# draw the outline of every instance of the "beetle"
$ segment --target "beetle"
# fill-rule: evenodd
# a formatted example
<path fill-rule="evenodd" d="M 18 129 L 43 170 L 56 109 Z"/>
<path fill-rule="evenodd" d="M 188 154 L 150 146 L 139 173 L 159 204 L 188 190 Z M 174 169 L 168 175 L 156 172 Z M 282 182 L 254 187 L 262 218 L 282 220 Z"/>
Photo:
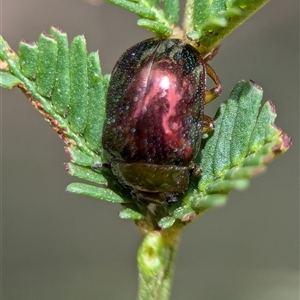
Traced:
<path fill-rule="evenodd" d="M 112 72 L 107 94 L 106 105 L 106 117 L 104 123 L 102 139 L 104 151 L 113 173 L 124 187 L 128 188 L 137 200 L 155 203 L 176 202 L 178 198 L 187 188 L 190 181 L 190 177 L 200 173 L 200 169 L 193 161 L 200 149 L 202 134 L 213 129 L 213 120 L 204 114 L 204 105 L 210 102 L 221 94 L 222 86 L 217 75 L 207 62 L 210 58 L 204 59 L 196 48 L 180 39 L 164 39 L 152 38 L 138 43 L 124 52 L 117 62 Z M 214 82 L 216 86 L 206 91 L 206 78 L 207 74 Z"/>

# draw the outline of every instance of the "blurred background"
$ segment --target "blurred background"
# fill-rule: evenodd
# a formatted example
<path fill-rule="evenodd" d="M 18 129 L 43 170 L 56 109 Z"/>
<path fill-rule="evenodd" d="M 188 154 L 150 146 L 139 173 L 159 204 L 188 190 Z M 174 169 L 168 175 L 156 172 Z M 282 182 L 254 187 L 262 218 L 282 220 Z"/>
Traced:
<path fill-rule="evenodd" d="M 299 296 L 299 52 L 299 0 L 271 0 L 268 4 L 223 42 L 218 55 L 212 63 L 223 84 L 224 94 L 212 104 L 206 107 L 206 114 L 213 116 L 217 108 L 228 96 L 233 86 L 241 79 L 252 79 L 263 87 L 265 100 L 271 99 L 277 107 L 278 117 L 275 123 L 293 138 L 293 145 L 289 151 L 269 166 L 267 172 L 253 179 L 248 191 L 230 193 L 228 204 L 224 207 L 207 212 L 184 232 L 179 250 L 172 293 L 172 300 L 220 300 L 296 300 Z M 7 90 L 1 89 L 2 177 L 2 300 L 13 300 L 114 299 L 131 300 L 136 298 L 137 284 L 136 253 L 141 237 L 131 222 L 118 219 L 120 207 L 106 202 L 65 192 L 65 187 L 74 180 L 65 171 L 63 163 L 69 161 L 63 150 L 63 143 L 19 90 Z M 88 51 L 99 51 L 104 73 L 110 73 L 117 59 L 127 48 L 152 35 L 136 25 L 137 16 L 113 5 L 97 1 L 71 0 L 3 0 L 1 7 L 1 33 L 15 51 L 20 40 L 36 41 L 42 31 L 48 32 L 51 25 L 57 25 L 68 33 L 70 41 L 75 35 L 84 34 L 88 43 Z"/>

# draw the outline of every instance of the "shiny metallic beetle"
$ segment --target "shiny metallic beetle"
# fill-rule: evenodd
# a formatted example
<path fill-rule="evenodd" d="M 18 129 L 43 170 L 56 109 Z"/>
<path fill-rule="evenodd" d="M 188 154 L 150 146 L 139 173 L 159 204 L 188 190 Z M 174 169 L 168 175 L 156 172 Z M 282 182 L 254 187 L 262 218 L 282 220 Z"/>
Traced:
<path fill-rule="evenodd" d="M 158 203 L 176 201 L 178 196 L 187 189 L 191 176 L 200 170 L 192 161 L 199 151 L 203 132 L 213 128 L 213 120 L 204 115 L 204 105 L 216 98 L 221 92 L 221 83 L 213 70 L 206 62 L 195 48 L 179 39 L 148 39 L 137 44 L 126 51 L 120 58 L 113 69 L 107 95 L 106 116 L 103 132 L 103 145 L 113 173 L 121 184 L 130 189 L 136 199 Z M 206 91 L 206 75 L 210 76 L 217 86 L 210 90 Z"/>

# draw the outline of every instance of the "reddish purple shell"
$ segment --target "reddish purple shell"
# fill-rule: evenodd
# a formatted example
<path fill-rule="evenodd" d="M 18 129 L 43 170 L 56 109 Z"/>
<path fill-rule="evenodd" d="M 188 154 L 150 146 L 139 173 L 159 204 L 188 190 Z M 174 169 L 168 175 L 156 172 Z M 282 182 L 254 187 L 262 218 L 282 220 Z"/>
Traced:
<path fill-rule="evenodd" d="M 178 39 L 150 39 L 139 43 L 127 50 L 120 58 L 113 69 L 107 95 L 106 118 L 103 133 L 103 145 L 109 159 L 130 162 L 143 162 L 161 165 L 176 165 L 187 166 L 197 154 L 200 148 L 205 92 L 205 81 L 206 77 L 205 64 L 199 52 L 191 46 Z"/>

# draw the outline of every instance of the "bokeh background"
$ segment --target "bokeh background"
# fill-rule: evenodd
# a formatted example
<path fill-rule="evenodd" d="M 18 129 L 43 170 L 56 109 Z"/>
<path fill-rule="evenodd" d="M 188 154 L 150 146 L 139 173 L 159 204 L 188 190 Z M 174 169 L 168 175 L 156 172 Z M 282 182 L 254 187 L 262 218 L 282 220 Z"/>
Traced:
<path fill-rule="evenodd" d="M 266 173 L 255 178 L 247 191 L 230 193 L 228 205 L 209 211 L 184 232 L 178 255 L 172 299 L 200 300 L 296 300 L 299 296 L 299 53 L 299 0 L 271 0 L 268 4 L 223 42 L 219 54 L 212 63 L 223 83 L 224 91 L 222 97 L 206 108 L 206 114 L 213 116 L 219 104 L 226 99 L 235 83 L 242 79 L 252 79 L 263 87 L 265 100 L 271 99 L 277 107 L 278 117 L 276 123 L 293 138 L 293 146 L 287 153 L 270 165 Z M 137 286 L 136 253 L 141 237 L 131 222 L 118 219 L 120 207 L 103 201 L 66 193 L 65 188 L 73 179 L 65 172 L 63 163 L 69 161 L 63 150 L 63 143 L 17 88 L 11 91 L 1 89 L 2 177 L 2 300 L 129 299 L 135 299 Z M 70 39 L 79 34 L 86 35 L 89 51 L 99 50 L 104 73 L 110 73 L 117 59 L 127 48 L 152 35 L 136 25 L 136 16 L 111 4 L 103 3 L 97 6 L 82 0 L 1 0 L 1 32 L 15 51 L 21 39 L 35 42 L 42 31 L 48 32 L 51 25 L 57 25 L 69 34 Z"/>

